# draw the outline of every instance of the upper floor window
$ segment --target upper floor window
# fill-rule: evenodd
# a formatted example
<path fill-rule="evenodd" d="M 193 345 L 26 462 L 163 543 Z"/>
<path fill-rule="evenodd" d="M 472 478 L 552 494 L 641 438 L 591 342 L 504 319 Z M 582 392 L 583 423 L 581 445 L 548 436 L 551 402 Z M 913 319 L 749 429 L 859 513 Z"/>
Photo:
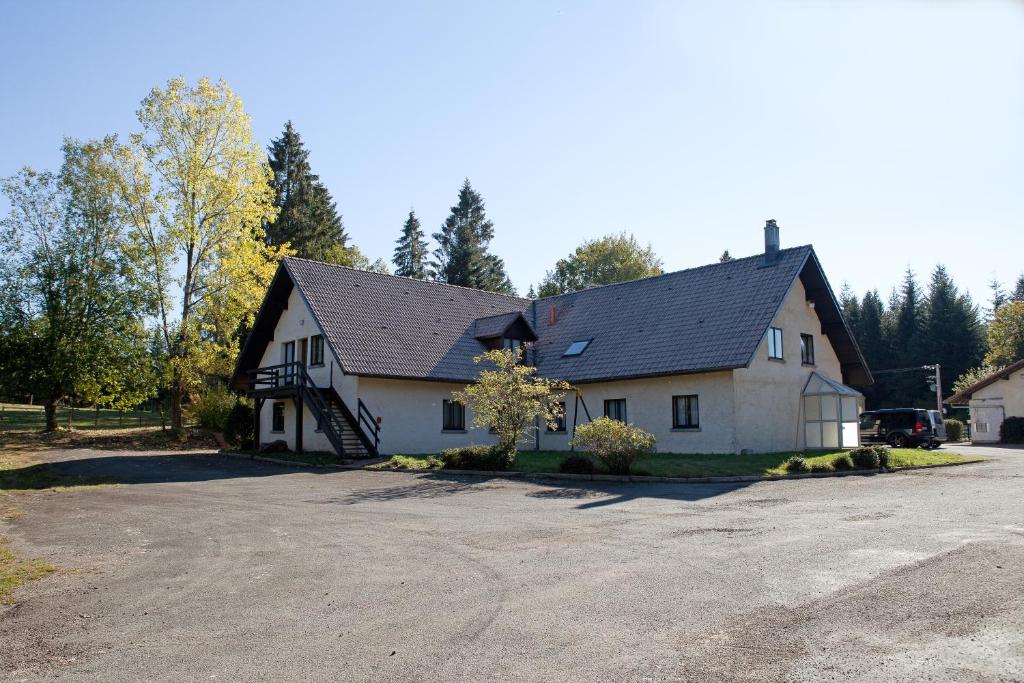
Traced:
<path fill-rule="evenodd" d="M 695 429 L 699 428 L 699 404 L 697 395 L 682 395 L 673 397 L 673 429 Z"/>
<path fill-rule="evenodd" d="M 504 350 L 510 350 L 519 353 L 522 348 L 523 344 L 522 340 L 509 338 L 503 338 L 503 346 Z"/>
<path fill-rule="evenodd" d="M 583 353 L 592 341 L 588 339 L 586 340 L 581 340 L 573 341 L 567 348 L 563 354 L 563 356 L 577 356 Z"/>
<path fill-rule="evenodd" d="M 609 399 L 604 401 L 604 413 L 606 417 L 623 422 L 627 422 L 626 405 L 626 399 Z"/>
<path fill-rule="evenodd" d="M 465 406 L 453 400 L 443 399 L 443 420 L 442 429 L 445 431 L 461 431 L 465 430 Z"/>
<path fill-rule="evenodd" d="M 781 328 L 774 327 L 770 327 L 768 331 L 767 338 L 768 358 L 773 359 L 783 359 L 783 337 Z"/>
<path fill-rule="evenodd" d="M 315 335 L 311 337 L 310 360 L 310 364 L 313 366 L 324 365 L 324 339 L 323 335 Z"/>
<path fill-rule="evenodd" d="M 815 361 L 814 339 L 812 335 L 806 334 L 800 334 L 801 360 L 802 364 L 813 365 Z"/>

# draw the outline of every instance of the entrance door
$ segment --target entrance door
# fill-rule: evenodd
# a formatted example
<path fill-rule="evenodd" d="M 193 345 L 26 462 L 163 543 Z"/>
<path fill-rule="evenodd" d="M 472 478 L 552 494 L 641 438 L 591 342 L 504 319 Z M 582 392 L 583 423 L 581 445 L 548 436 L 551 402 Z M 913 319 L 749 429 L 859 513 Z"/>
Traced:
<path fill-rule="evenodd" d="M 971 408 L 972 425 L 971 436 L 972 442 L 997 442 L 999 438 L 999 431 L 1005 415 L 1004 406 L 978 406 Z"/>
<path fill-rule="evenodd" d="M 284 371 L 284 382 L 287 386 L 293 384 L 294 380 L 295 369 L 292 365 L 295 361 L 295 341 L 290 341 L 283 344 L 282 351 L 282 363 L 285 364 Z"/>

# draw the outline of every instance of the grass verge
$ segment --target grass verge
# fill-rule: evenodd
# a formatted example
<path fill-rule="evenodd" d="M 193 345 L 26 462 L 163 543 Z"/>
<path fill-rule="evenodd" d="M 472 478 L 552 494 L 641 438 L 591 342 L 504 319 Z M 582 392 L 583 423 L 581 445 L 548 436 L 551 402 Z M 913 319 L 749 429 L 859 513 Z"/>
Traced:
<path fill-rule="evenodd" d="M 0 604 L 10 604 L 13 600 L 13 591 L 27 582 L 38 580 L 56 571 L 57 567 L 41 560 L 21 558 L 11 550 L 4 539 L 0 538 Z"/>
<path fill-rule="evenodd" d="M 692 477 L 762 475 L 786 475 L 783 465 L 793 455 L 804 457 L 810 464 L 817 461 L 828 462 L 845 450 L 737 455 L 733 454 L 686 454 L 656 453 L 639 458 L 634 467 L 634 474 L 655 476 Z M 891 449 L 892 467 L 902 467 L 946 464 L 972 460 L 959 454 L 946 451 L 929 451 L 918 449 Z M 521 451 L 510 471 L 534 473 L 558 473 L 560 462 L 570 453 L 555 451 Z M 368 466 L 369 469 L 442 469 L 443 461 L 435 454 L 419 455 L 395 455 L 386 461 Z M 603 466 L 589 454 L 577 452 L 573 454 L 593 458 L 598 472 L 605 472 Z"/>

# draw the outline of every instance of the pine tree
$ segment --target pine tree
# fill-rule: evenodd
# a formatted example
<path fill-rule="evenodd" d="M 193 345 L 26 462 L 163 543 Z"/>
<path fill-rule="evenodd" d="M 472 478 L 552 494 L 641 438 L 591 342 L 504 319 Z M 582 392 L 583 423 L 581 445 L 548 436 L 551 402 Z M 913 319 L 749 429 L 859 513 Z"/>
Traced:
<path fill-rule="evenodd" d="M 427 244 L 420 223 L 413 210 L 410 210 L 401 235 L 397 242 L 392 261 L 396 267 L 396 274 L 401 276 L 425 279 L 430 275 L 427 265 Z"/>
<path fill-rule="evenodd" d="M 940 265 L 934 269 L 930 280 L 927 298 L 924 304 L 921 331 L 923 361 L 928 364 L 938 363 L 942 366 L 943 396 L 950 394 L 954 380 L 969 369 L 980 364 L 984 355 L 984 342 L 979 311 L 967 294 L 960 292 L 944 267 Z"/>
<path fill-rule="evenodd" d="M 860 339 L 861 335 L 862 321 L 861 305 L 857 297 L 848 284 L 844 282 L 840 295 L 840 305 L 845 321 L 856 339 Z"/>
<path fill-rule="evenodd" d="M 460 191 L 458 204 L 451 208 L 451 213 L 439 231 L 432 236 L 439 244 L 434 253 L 436 259 L 432 264 L 438 280 L 452 284 L 504 293 L 514 294 L 515 290 L 505 271 L 503 259 L 487 252 L 488 246 L 494 235 L 493 222 L 487 219 L 483 199 L 472 187 L 467 177 Z"/>
<path fill-rule="evenodd" d="M 989 287 L 992 293 L 990 298 L 991 304 L 989 310 L 989 315 L 991 319 L 998 311 L 1008 300 L 1005 292 L 1002 287 L 1002 283 L 994 277 L 989 283 Z"/>
<path fill-rule="evenodd" d="M 1024 301 L 1024 272 L 1018 276 L 1011 298 L 1016 301 Z"/>
<path fill-rule="evenodd" d="M 725 250 L 720 257 L 719 262 L 724 263 L 734 260 L 734 257 L 731 256 L 729 251 Z"/>
<path fill-rule="evenodd" d="M 266 226 L 268 244 L 278 245 L 288 242 L 299 257 L 332 262 L 350 262 L 348 239 L 343 223 L 329 192 L 312 171 L 309 162 L 309 153 L 289 120 L 280 137 L 272 141 L 269 150 L 269 163 L 273 172 L 272 187 L 275 193 L 275 204 L 280 212 L 276 221 Z"/>
<path fill-rule="evenodd" d="M 536 290 L 532 282 L 527 293 L 527 298 L 533 300 L 538 298 L 537 295 Z"/>

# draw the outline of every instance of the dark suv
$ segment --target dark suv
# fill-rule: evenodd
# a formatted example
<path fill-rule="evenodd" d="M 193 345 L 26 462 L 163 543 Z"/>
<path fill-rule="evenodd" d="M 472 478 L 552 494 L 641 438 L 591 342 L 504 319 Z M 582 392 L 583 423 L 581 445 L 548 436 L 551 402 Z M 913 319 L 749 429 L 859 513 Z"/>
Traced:
<path fill-rule="evenodd" d="M 894 447 L 922 446 L 926 448 L 936 448 L 947 439 L 941 415 L 937 410 L 907 409 L 885 409 L 863 412 L 860 417 L 860 443 L 886 443 Z"/>

